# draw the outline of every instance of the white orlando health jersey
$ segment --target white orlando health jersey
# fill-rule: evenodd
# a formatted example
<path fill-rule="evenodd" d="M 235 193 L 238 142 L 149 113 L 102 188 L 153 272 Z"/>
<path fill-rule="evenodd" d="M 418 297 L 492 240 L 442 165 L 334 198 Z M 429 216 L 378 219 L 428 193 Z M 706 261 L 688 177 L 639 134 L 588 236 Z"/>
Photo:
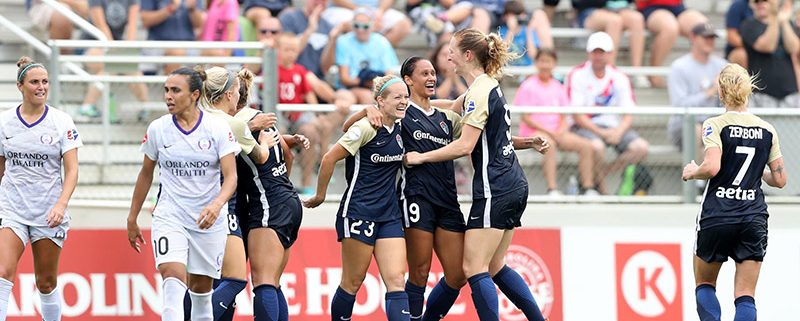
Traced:
<path fill-rule="evenodd" d="M 160 182 L 157 205 L 153 215 L 179 224 L 188 229 L 203 232 L 212 232 L 227 228 L 227 204 L 222 207 L 219 217 L 213 226 L 207 230 L 201 230 L 196 222 L 202 210 L 218 196 L 221 190 L 220 158 L 232 153 L 239 154 L 240 147 L 226 122 L 214 117 L 208 117 L 202 110 L 196 126 L 187 132 L 178 126 L 173 115 L 167 114 L 153 121 L 149 126 L 140 150 L 150 159 L 157 162 L 159 166 Z"/>
<path fill-rule="evenodd" d="M 5 159 L 5 170 L 0 187 L 0 218 L 8 218 L 32 226 L 47 226 L 46 217 L 62 193 L 62 155 L 68 151 L 83 146 L 82 141 L 70 116 L 59 110 L 46 106 L 40 119 L 30 124 L 25 122 L 19 113 L 20 106 L 0 113 L 0 153 Z M 66 212 L 63 222 L 68 222 L 70 218 Z"/>

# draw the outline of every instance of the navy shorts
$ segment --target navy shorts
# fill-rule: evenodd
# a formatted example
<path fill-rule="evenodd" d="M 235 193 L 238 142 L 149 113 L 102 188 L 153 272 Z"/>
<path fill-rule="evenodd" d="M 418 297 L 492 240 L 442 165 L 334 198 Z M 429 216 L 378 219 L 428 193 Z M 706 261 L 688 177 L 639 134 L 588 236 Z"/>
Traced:
<path fill-rule="evenodd" d="M 228 235 L 237 236 L 235 237 L 243 238 L 243 232 L 241 226 L 239 217 L 237 214 L 237 205 L 240 206 L 246 204 L 246 200 L 240 200 L 239 197 L 240 193 L 234 192 L 234 194 L 228 202 Z"/>
<path fill-rule="evenodd" d="M 696 235 L 695 254 L 704 261 L 709 263 L 716 262 L 726 262 L 729 256 L 737 263 L 747 260 L 762 262 L 766 252 L 768 237 L 768 231 L 767 216 L 758 213 L 740 223 L 718 225 L 699 230 Z"/>
<path fill-rule="evenodd" d="M 578 12 L 576 18 L 576 22 L 578 26 L 578 27 L 583 28 L 585 27 L 585 22 L 588 17 L 598 8 L 588 8 Z"/>
<path fill-rule="evenodd" d="M 405 228 L 416 228 L 427 232 L 434 233 L 437 227 L 449 231 L 463 233 L 466 229 L 466 225 L 462 212 L 445 207 L 439 206 L 420 196 L 412 196 L 400 201 L 400 206 L 403 212 L 403 222 Z"/>
<path fill-rule="evenodd" d="M 336 223 L 337 241 L 341 242 L 345 238 L 349 238 L 357 240 L 373 247 L 378 239 L 389 238 L 402 238 L 405 236 L 401 219 L 394 219 L 390 221 L 382 222 L 376 222 L 364 220 L 347 218 L 337 215 Z"/>
<path fill-rule="evenodd" d="M 517 189 L 507 194 L 486 199 L 474 199 L 467 224 L 467 229 L 492 228 L 506 230 L 510 230 L 521 226 L 521 217 L 527 206 L 528 186 Z"/>
<path fill-rule="evenodd" d="M 256 199 L 249 199 L 249 218 L 248 227 L 250 230 L 258 228 L 269 228 L 275 231 L 285 249 L 290 248 L 297 239 L 303 216 L 302 207 L 299 198 L 295 195 L 279 203 L 269 204 L 268 208 L 264 210 L 264 205 Z"/>
<path fill-rule="evenodd" d="M 681 5 L 673 6 L 657 5 L 649 6 L 641 10 L 642 15 L 643 14 L 645 21 L 647 21 L 650 15 L 654 12 L 658 10 L 662 9 L 666 10 L 670 12 L 676 17 L 677 17 L 687 9 L 683 4 L 679 4 Z"/>

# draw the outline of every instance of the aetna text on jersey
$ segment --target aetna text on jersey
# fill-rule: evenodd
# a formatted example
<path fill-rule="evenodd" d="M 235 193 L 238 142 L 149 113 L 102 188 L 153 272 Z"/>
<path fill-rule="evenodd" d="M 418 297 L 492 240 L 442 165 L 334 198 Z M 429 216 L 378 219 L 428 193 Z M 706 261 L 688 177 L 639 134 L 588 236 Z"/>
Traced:
<path fill-rule="evenodd" d="M 735 188 L 730 188 L 718 187 L 716 194 L 715 192 L 716 197 L 734 200 L 755 200 L 756 190 L 754 189 L 742 189 L 739 187 Z"/>

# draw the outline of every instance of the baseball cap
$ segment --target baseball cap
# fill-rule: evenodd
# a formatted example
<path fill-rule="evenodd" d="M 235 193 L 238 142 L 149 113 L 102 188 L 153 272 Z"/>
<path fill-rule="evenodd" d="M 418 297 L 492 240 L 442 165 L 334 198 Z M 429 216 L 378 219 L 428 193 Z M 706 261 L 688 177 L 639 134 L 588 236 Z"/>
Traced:
<path fill-rule="evenodd" d="M 603 32 L 596 32 L 592 34 L 588 39 L 586 48 L 587 52 L 591 52 L 597 49 L 602 49 L 603 51 L 610 52 L 614 50 L 614 44 L 612 39 L 607 33 Z"/>
<path fill-rule="evenodd" d="M 717 37 L 716 31 L 715 31 L 714 27 L 710 23 L 704 22 L 698 24 L 691 29 L 692 34 L 697 36 L 710 37 L 710 36 Z"/>

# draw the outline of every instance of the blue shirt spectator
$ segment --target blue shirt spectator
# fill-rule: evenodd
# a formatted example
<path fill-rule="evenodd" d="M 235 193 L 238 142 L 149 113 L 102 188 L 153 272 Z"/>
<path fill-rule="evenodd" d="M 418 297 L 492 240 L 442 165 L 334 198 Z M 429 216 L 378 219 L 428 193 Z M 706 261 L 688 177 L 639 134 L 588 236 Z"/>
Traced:
<path fill-rule="evenodd" d="M 317 29 L 308 36 L 306 44 L 297 61 L 297 63 L 314 73 L 317 77 L 323 78 L 327 70 L 321 70 L 321 59 L 325 47 L 329 44 L 330 40 L 329 34 L 334 26 L 324 19 L 319 19 Z M 304 11 L 298 8 L 288 8 L 281 12 L 279 18 L 283 31 L 290 32 L 302 37 L 309 25 L 309 18 Z"/>
<path fill-rule="evenodd" d="M 190 16 L 191 13 L 182 3 L 169 17 L 157 24 L 148 27 L 148 40 L 191 41 L 196 39 L 194 32 L 194 28 Z M 141 0 L 141 9 L 143 13 L 147 11 L 157 11 L 174 4 L 173 0 Z M 202 10 L 204 6 L 201 0 L 195 2 L 194 10 Z"/>
<path fill-rule="evenodd" d="M 356 33 L 352 32 L 342 36 L 337 39 L 336 48 L 336 64 L 340 66 L 344 66 L 348 67 L 348 75 L 353 78 L 356 78 L 361 70 L 366 68 L 374 71 L 387 72 L 399 66 L 399 62 L 395 51 L 387 39 L 383 36 L 377 33 L 371 33 L 367 42 L 360 42 L 356 37 Z"/>
<path fill-rule="evenodd" d="M 529 66 L 534 63 L 526 52 L 527 44 L 527 36 L 528 30 L 527 26 L 523 26 L 522 31 L 514 35 L 513 41 L 511 44 L 511 50 L 520 55 L 520 58 L 513 60 L 510 64 L 514 66 Z M 504 25 L 499 26 L 499 33 L 502 38 L 506 38 L 508 31 L 508 27 Z M 532 35 L 534 46 L 538 48 L 540 47 L 540 41 L 536 32 L 534 31 Z"/>

